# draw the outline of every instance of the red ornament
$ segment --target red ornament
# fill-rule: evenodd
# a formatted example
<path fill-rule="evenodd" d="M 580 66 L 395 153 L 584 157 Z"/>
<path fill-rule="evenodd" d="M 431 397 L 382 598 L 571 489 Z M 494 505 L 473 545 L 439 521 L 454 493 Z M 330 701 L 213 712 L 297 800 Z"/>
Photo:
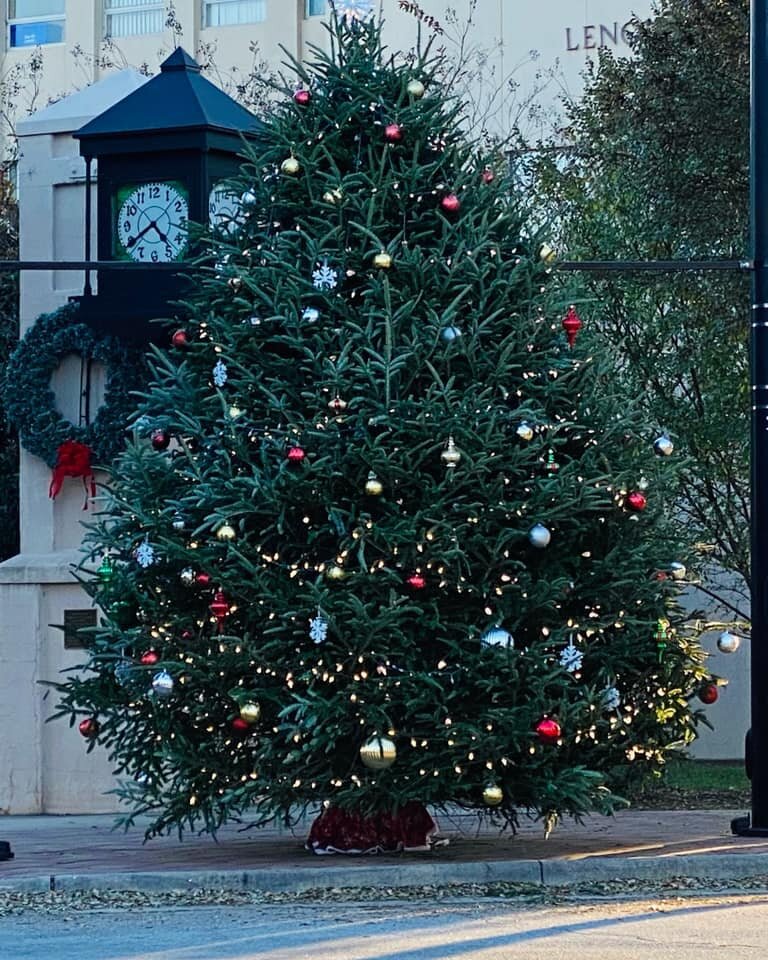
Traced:
<path fill-rule="evenodd" d="M 86 739 L 93 739 L 98 736 L 100 729 L 100 725 L 98 721 L 95 717 L 89 717 L 84 719 L 79 723 L 78 728 L 81 735 Z"/>
<path fill-rule="evenodd" d="M 95 498 L 96 494 L 95 479 L 91 463 L 92 457 L 92 452 L 89 446 L 78 441 L 66 440 L 58 447 L 56 460 L 49 489 L 49 498 L 55 499 L 62 487 L 65 477 L 82 478 L 86 493 L 83 509 L 87 509 L 88 489 L 88 482 L 90 478 L 90 495 Z"/>
<path fill-rule="evenodd" d="M 221 634 L 223 628 L 223 621 L 230 611 L 230 605 L 223 591 L 218 589 L 215 594 L 213 601 L 208 605 L 211 612 L 218 621 L 218 629 Z"/>
<path fill-rule="evenodd" d="M 303 462 L 306 456 L 306 454 L 303 448 L 299 446 L 294 446 L 289 448 L 286 455 L 289 462 L 296 464 Z"/>
<path fill-rule="evenodd" d="M 562 325 L 565 331 L 569 347 L 573 348 L 578 333 L 582 326 L 582 322 L 577 313 L 574 306 L 572 305 L 568 307 L 565 317 L 562 319 Z"/>
<path fill-rule="evenodd" d="M 181 348 L 188 346 L 188 333 L 183 329 L 177 329 L 172 335 L 171 342 L 174 347 Z"/>
<path fill-rule="evenodd" d="M 558 722 L 550 718 L 545 717 L 538 722 L 535 729 L 540 741 L 546 744 L 553 744 L 557 742 L 561 735 L 561 728 Z"/>
<path fill-rule="evenodd" d="M 232 726 L 233 730 L 240 734 L 247 733 L 250 729 L 250 724 L 238 716 L 232 720 Z"/>
<path fill-rule="evenodd" d="M 166 450 L 170 443 L 170 436 L 165 430 L 157 429 L 151 432 L 150 438 L 152 446 L 155 450 L 160 451 Z"/>
<path fill-rule="evenodd" d="M 390 143 L 399 143 L 403 138 L 403 129 L 399 124 L 395 123 L 386 124 L 384 131 L 385 139 Z"/>
<path fill-rule="evenodd" d="M 296 103 L 303 106 L 307 105 L 311 99 L 311 94 L 309 90 L 305 89 L 298 89 L 293 93 L 293 98 Z"/>
<path fill-rule="evenodd" d="M 406 579 L 406 583 L 412 590 L 423 590 L 426 586 L 426 579 L 421 573 L 413 573 Z"/>
<path fill-rule="evenodd" d="M 644 494 L 640 491 L 632 491 L 627 495 L 626 500 L 627 507 L 634 512 L 639 512 L 645 509 L 647 505 L 647 500 Z"/>
<path fill-rule="evenodd" d="M 445 212 L 453 214 L 458 212 L 461 206 L 461 202 L 458 196 L 453 193 L 445 195 L 441 200 L 441 206 Z"/>
<path fill-rule="evenodd" d="M 160 658 L 158 653 L 154 650 L 148 650 L 141 655 L 140 660 L 140 664 L 151 666 L 156 664 Z"/>
<path fill-rule="evenodd" d="M 204 587 L 210 585 L 211 581 L 211 577 L 208 573 L 200 572 L 195 577 L 196 582 L 199 586 Z"/>
<path fill-rule="evenodd" d="M 716 702 L 719 697 L 719 693 L 717 685 L 714 683 L 707 683 L 698 692 L 699 699 L 706 705 L 710 705 Z"/>
<path fill-rule="evenodd" d="M 189 642 L 193 639 L 194 635 L 192 631 L 188 629 L 184 629 L 181 634 L 181 640 L 185 642 Z"/>
<path fill-rule="evenodd" d="M 495 178 L 494 172 L 489 168 L 485 168 L 482 172 L 482 179 L 485 184 L 489 184 L 493 182 Z"/>

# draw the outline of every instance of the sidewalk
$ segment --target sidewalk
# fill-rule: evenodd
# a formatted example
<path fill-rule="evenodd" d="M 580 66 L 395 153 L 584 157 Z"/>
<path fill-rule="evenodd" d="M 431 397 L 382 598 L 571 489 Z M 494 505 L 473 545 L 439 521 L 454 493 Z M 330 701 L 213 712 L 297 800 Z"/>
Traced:
<path fill-rule="evenodd" d="M 293 831 L 277 827 L 241 833 L 235 825 L 221 829 L 217 843 L 207 836 L 161 837 L 144 844 L 141 827 L 128 833 L 113 831 L 112 815 L 88 816 L 0 816 L 0 839 L 10 842 L 16 859 L 0 862 L 0 888 L 20 891 L 94 889 L 110 890 L 245 889 L 294 892 L 315 888 L 372 886 L 384 888 L 456 883 L 522 882 L 549 885 L 624 878 L 661 879 L 684 876 L 734 880 L 768 875 L 768 838 L 734 837 L 730 831 L 730 820 L 745 811 L 629 811 L 611 817 L 590 816 L 580 825 L 568 820 L 544 840 L 541 823 L 523 821 L 517 835 L 501 834 L 467 814 L 438 818 L 440 834 L 451 842 L 428 853 L 369 857 L 317 856 L 303 850 L 306 824 Z"/>

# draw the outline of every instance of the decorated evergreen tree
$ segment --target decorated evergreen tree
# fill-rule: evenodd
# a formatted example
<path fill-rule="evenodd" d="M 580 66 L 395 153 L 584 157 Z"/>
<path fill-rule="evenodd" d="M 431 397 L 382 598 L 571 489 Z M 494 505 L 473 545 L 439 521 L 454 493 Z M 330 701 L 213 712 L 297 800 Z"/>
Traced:
<path fill-rule="evenodd" d="M 551 271 L 525 203 L 496 160 L 465 139 L 460 106 L 438 82 L 440 63 L 426 48 L 403 58 L 385 53 L 376 21 L 346 12 L 331 24 L 330 54 L 317 50 L 310 66 L 295 64 L 296 85 L 286 86 L 259 148 L 233 189 L 242 201 L 218 231 L 186 325 L 154 360 L 155 378 L 143 397 L 135 441 L 119 461 L 103 514 L 90 530 L 82 576 L 104 616 L 91 641 L 87 669 L 60 683 L 61 708 L 89 741 L 109 748 L 132 811 L 155 816 L 148 833 L 244 818 L 256 823 L 325 803 L 312 835 L 316 848 L 421 845 L 429 828 L 422 803 L 493 810 L 513 824 L 522 809 L 546 818 L 612 808 L 627 779 L 658 768 L 668 752 L 694 737 L 696 693 L 715 690 L 674 603 L 684 548 L 664 518 L 664 477 L 674 466 L 672 446 L 617 393 L 605 358 L 592 359 L 577 313 L 548 292 Z"/>

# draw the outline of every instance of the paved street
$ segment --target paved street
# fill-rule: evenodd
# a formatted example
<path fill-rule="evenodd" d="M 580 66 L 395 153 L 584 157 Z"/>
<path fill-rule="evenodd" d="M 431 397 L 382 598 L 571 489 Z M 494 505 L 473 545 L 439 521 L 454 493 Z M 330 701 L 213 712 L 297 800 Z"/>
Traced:
<path fill-rule="evenodd" d="M 523 960 L 698 960 L 713 953 L 720 960 L 757 960 L 765 955 L 765 934 L 768 929 L 768 896 L 630 901 L 619 903 L 528 907 L 497 901 L 437 903 L 281 904 L 240 907 L 193 907 L 133 912 L 111 909 L 50 916 L 36 912 L 6 917 L 0 922 L 1 954 L 4 960 L 200 960 L 378 960 Z"/>

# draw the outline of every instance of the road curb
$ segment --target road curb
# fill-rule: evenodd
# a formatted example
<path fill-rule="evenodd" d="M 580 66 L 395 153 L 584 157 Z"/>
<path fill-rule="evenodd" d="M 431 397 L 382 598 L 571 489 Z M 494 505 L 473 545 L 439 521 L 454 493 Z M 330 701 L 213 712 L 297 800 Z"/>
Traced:
<path fill-rule="evenodd" d="M 273 893 L 294 893 L 356 887 L 362 887 L 385 890 L 427 886 L 448 886 L 458 884 L 522 883 L 545 887 L 574 885 L 581 882 L 635 880 L 668 880 L 681 877 L 734 881 L 768 875 L 768 855 L 695 855 L 660 858 L 628 857 L 473 862 L 432 864 L 426 863 L 339 866 L 329 864 L 314 868 L 216 871 L 168 871 L 123 873 L 61 874 L 39 877 L 17 877 L 0 881 L 0 892 L 36 893 L 89 891 L 110 892 L 130 891 L 157 892 L 213 890 L 258 891 Z"/>

